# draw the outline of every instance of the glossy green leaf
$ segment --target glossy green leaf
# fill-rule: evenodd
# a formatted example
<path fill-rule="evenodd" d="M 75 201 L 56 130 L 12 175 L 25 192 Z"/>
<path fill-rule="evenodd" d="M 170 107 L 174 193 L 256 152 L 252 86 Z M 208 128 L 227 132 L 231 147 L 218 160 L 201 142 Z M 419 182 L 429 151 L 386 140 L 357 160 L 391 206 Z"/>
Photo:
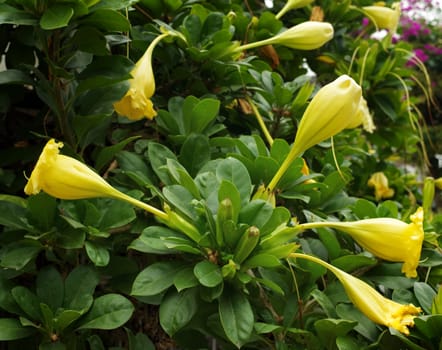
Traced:
<path fill-rule="evenodd" d="M 4 267 L 19 270 L 25 266 L 37 256 L 43 248 L 41 244 L 37 241 L 31 240 L 23 240 L 19 241 L 16 241 L 12 243 L 5 248 L 1 257 L 0 265 Z"/>
<path fill-rule="evenodd" d="M 43 14 L 40 20 L 40 24 L 41 28 L 47 30 L 51 30 L 64 27 L 68 25 L 71 19 L 74 14 L 74 10 L 70 4 L 63 4 L 57 3 L 59 4 L 54 4 L 47 8 Z"/>
<path fill-rule="evenodd" d="M 98 9 L 94 11 L 89 15 L 80 21 L 81 23 L 97 27 L 97 28 L 108 31 L 128 31 L 130 28 L 130 24 L 127 18 L 117 11 L 110 9 Z"/>
<path fill-rule="evenodd" d="M 25 327 L 20 324 L 19 320 L 11 318 L 0 318 L 0 341 L 9 341 L 24 338 L 29 336 L 36 332 L 36 329 L 31 327 Z"/>
<path fill-rule="evenodd" d="M 161 304 L 159 311 L 160 323 L 163 329 L 171 336 L 181 329 L 186 326 L 198 310 L 198 289 L 188 289 L 181 292 L 172 291 L 166 295 Z"/>
<path fill-rule="evenodd" d="M 18 286 L 11 289 L 11 293 L 15 301 L 26 314 L 34 321 L 41 321 L 42 317 L 39 304 L 40 304 L 39 298 L 31 291 L 27 288 L 23 286 Z"/>
<path fill-rule="evenodd" d="M 331 349 L 335 347 L 336 343 L 336 338 L 339 336 L 344 336 L 354 328 L 357 323 L 358 322 L 339 319 L 321 319 L 314 323 L 315 328 L 319 337 L 326 348 Z"/>
<path fill-rule="evenodd" d="M 95 299 L 93 304 L 90 310 L 82 320 L 81 318 L 81 323 L 78 329 L 101 329 L 106 330 L 118 328 L 128 321 L 132 315 L 134 307 L 130 301 L 121 295 L 115 294 L 106 294 Z"/>
<path fill-rule="evenodd" d="M 436 296 L 436 292 L 427 284 L 423 282 L 415 282 L 413 286 L 413 290 L 416 297 L 419 302 L 419 304 L 422 308 L 426 314 L 431 314 L 432 307 L 433 301 L 434 300 Z"/>
<path fill-rule="evenodd" d="M 194 271 L 193 267 L 186 267 L 179 271 L 176 275 L 174 279 L 174 284 L 178 292 L 180 292 L 185 289 L 191 288 L 196 286 L 200 284 L 194 273 Z"/>
<path fill-rule="evenodd" d="M 0 2 L 0 23 L 18 25 L 34 25 L 38 23 L 37 19 L 30 13 L 24 10 L 20 10 L 16 8 Z"/>
<path fill-rule="evenodd" d="M 40 301 L 48 305 L 54 312 L 62 306 L 64 295 L 64 282 L 59 272 L 53 266 L 49 266 L 44 268 L 38 273 L 36 283 L 36 293 Z"/>
<path fill-rule="evenodd" d="M 239 348 L 250 339 L 253 331 L 254 323 L 254 317 L 252 308 L 248 299 L 244 294 L 239 291 L 226 289 L 219 299 L 219 307 L 218 311 L 220 316 L 222 326 L 227 337 L 237 348 Z"/>
<path fill-rule="evenodd" d="M 98 274 L 90 266 L 80 265 L 72 270 L 65 280 L 65 290 L 63 306 L 67 309 L 81 311 L 87 311 L 92 304 L 94 291 L 99 282 Z"/>
<path fill-rule="evenodd" d="M 142 333 L 141 332 L 134 335 L 129 328 L 125 328 L 125 330 L 127 334 L 129 345 L 129 349 L 127 350 L 155 350 L 155 346 L 153 343 L 146 334 Z M 90 349 L 93 350 L 95 349 Z"/>
<path fill-rule="evenodd" d="M 249 200 L 252 188 L 251 180 L 247 170 L 245 166 L 238 160 L 233 158 L 226 158 L 219 163 L 216 169 L 216 176 L 220 181 L 225 180 L 230 181 L 238 190 L 240 194 L 242 204 L 246 204 Z"/>
<path fill-rule="evenodd" d="M 100 245 L 97 243 L 89 241 L 85 241 L 85 246 L 86 252 L 89 258 L 94 264 L 95 266 L 99 266 L 101 267 L 105 266 L 109 263 L 110 257 L 109 251 L 105 247 Z"/>
<path fill-rule="evenodd" d="M 178 261 L 176 262 L 157 262 L 147 267 L 138 274 L 133 284 L 131 294 L 137 296 L 152 296 L 161 293 L 173 285 L 175 276 L 182 268 L 182 264 Z"/>
<path fill-rule="evenodd" d="M 204 286 L 209 287 L 214 287 L 222 283 L 223 280 L 220 268 L 216 265 L 206 260 L 205 260 L 196 264 L 194 268 L 194 273 L 199 282 Z"/>
<path fill-rule="evenodd" d="M 210 149 L 209 140 L 207 136 L 200 134 L 190 134 L 186 139 L 182 146 L 180 151 L 179 160 L 187 170 L 191 176 L 195 176 L 198 172 L 210 159 Z"/>

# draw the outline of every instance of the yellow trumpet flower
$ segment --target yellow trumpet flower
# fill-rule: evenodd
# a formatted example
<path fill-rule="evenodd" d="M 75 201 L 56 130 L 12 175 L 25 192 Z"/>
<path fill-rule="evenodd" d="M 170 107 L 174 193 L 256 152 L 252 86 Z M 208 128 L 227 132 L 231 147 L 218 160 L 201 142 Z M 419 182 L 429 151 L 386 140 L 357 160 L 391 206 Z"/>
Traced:
<path fill-rule="evenodd" d="M 439 189 L 442 190 L 442 177 L 435 179 L 434 182 L 435 186 Z"/>
<path fill-rule="evenodd" d="M 304 7 L 312 3 L 314 1 L 312 0 L 288 0 L 281 10 L 278 13 L 275 17 L 277 18 L 275 19 L 280 19 L 284 14 L 291 10 Z"/>
<path fill-rule="evenodd" d="M 409 332 L 408 327 L 414 326 L 414 319 L 422 310 L 412 304 L 405 305 L 397 303 L 384 297 L 373 288 L 363 281 L 355 277 L 316 257 L 304 254 L 296 253 L 291 253 L 290 258 L 299 258 L 309 260 L 317 263 L 323 266 L 333 273 L 339 280 L 342 284 L 351 302 L 364 314 L 371 320 L 378 324 L 393 328 L 408 336 Z"/>
<path fill-rule="evenodd" d="M 155 38 L 149 46 L 146 51 L 137 63 L 131 72 L 132 79 L 130 79 L 130 87 L 124 97 L 113 105 L 115 110 L 119 115 L 124 116 L 131 120 L 139 120 L 145 117 L 152 120 L 157 114 L 153 107 L 153 103 L 150 99 L 153 95 L 155 91 L 155 80 L 152 67 L 152 54 L 155 47 L 161 40 L 171 34 L 168 32 L 162 34 Z"/>
<path fill-rule="evenodd" d="M 33 171 L 23 191 L 28 195 L 37 194 L 42 190 L 53 197 L 70 200 L 100 197 L 107 197 L 126 201 L 151 213 L 164 220 L 168 220 L 168 215 L 164 212 L 131 197 L 115 189 L 94 171 L 84 164 L 74 158 L 59 154 L 59 150 L 64 144 L 51 139 L 47 143 L 43 150 Z"/>
<path fill-rule="evenodd" d="M 394 196 L 394 190 L 389 187 L 388 179 L 383 172 L 375 172 L 377 173 L 373 173 L 367 183 L 369 187 L 374 187 L 376 200 L 378 201 L 384 198 L 390 198 Z"/>
<path fill-rule="evenodd" d="M 361 87 L 350 77 L 346 75 L 342 75 L 332 82 L 322 87 L 313 98 L 309 104 L 299 124 L 293 147 L 281 166 L 269 184 L 268 187 L 272 192 L 282 176 L 296 157 L 300 156 L 307 149 L 333 136 L 347 128 L 352 128 L 360 125 L 363 121 L 360 115 L 362 92 Z"/>
<path fill-rule="evenodd" d="M 270 38 L 263 40 L 239 46 L 233 52 L 241 52 L 245 50 L 266 45 L 282 45 L 293 49 L 306 50 L 311 50 L 316 49 L 322 46 L 333 38 L 334 32 L 333 26 L 329 23 L 325 22 L 307 21 L 290 28 Z"/>
<path fill-rule="evenodd" d="M 395 3 L 393 3 L 392 8 L 384 7 L 386 6 L 368 6 L 362 7 L 363 12 L 374 22 L 375 26 L 379 29 L 387 29 L 394 33 L 397 29 L 401 13 L 399 1 Z"/>
<path fill-rule="evenodd" d="M 322 227 L 328 227 L 340 230 L 348 234 L 362 247 L 376 256 L 387 261 L 398 262 L 403 262 L 402 271 L 406 276 L 411 278 L 417 276 L 416 268 L 418 267 L 424 237 L 423 224 L 423 211 L 420 207 L 411 217 L 411 223 L 408 224 L 400 220 L 392 218 L 378 218 L 368 219 L 350 222 L 320 222 L 308 223 L 297 225 L 301 229 L 308 229 Z"/>

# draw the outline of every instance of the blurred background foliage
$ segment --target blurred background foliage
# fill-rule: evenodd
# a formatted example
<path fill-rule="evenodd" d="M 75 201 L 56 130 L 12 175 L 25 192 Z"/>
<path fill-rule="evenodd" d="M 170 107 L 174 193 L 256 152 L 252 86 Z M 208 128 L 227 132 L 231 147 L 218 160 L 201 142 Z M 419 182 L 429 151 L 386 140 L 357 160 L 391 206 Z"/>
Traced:
<path fill-rule="evenodd" d="M 5 349 L 253 349 L 441 349 L 442 318 L 441 186 L 432 180 L 442 177 L 441 57 L 442 39 L 439 4 L 435 1 L 402 1 L 402 16 L 397 30 L 378 28 L 360 9 L 374 4 L 367 0 L 317 0 L 278 16 L 286 1 L 199 0 L 1 0 L 0 5 L 0 207 L 0 348 Z M 352 220 L 386 217 L 407 221 L 419 205 L 426 205 L 425 238 L 417 278 L 404 278 L 397 263 L 387 263 L 362 250 L 345 233 L 324 229 L 305 232 L 255 249 L 272 249 L 272 255 L 246 260 L 246 271 L 230 263 L 236 241 L 223 252 L 215 250 L 207 232 L 213 232 L 218 209 L 227 193 L 237 198 L 238 234 L 253 226 L 270 233 L 278 224 L 322 220 Z M 128 204 L 109 199 L 57 200 L 43 193 L 25 199 L 23 189 L 44 144 L 50 137 L 64 142 L 63 152 L 91 166 L 118 189 L 159 208 L 166 203 L 206 235 L 198 245 Z M 300 158 L 291 165 L 276 196 L 276 208 L 266 202 L 253 200 L 252 193 L 262 184 L 270 181 L 287 154 L 308 101 L 322 86 L 347 73 L 361 86 L 376 128 L 372 134 L 360 129 L 347 130 L 303 153 L 309 171 Z M 350 303 L 340 284 L 320 266 L 300 260 L 295 266 L 277 258 L 298 247 L 362 278 L 389 298 L 401 303 L 412 303 L 424 309 L 409 337 L 373 323 Z M 113 104 L 128 92 L 132 69 L 153 40 L 165 30 L 176 33 L 161 40 L 151 56 L 156 89 L 152 99 L 157 115 L 154 119 L 130 120 L 115 113 Z M 334 38 L 316 50 L 299 50 L 276 44 L 235 52 L 239 46 L 276 36 L 280 31 L 309 20 L 330 22 L 334 28 Z M 368 183 L 373 174 L 381 172 L 388 178 L 389 196 L 380 197 Z M 270 144 L 259 123 L 261 117 L 274 143 Z"/>

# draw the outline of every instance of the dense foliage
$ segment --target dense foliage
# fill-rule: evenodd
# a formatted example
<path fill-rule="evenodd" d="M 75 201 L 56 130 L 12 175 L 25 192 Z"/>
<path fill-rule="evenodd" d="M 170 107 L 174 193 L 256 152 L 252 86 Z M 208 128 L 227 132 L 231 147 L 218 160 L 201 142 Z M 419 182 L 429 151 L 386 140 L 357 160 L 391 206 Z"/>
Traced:
<path fill-rule="evenodd" d="M 268 1 L 212 0 L 0 0 L 0 52 L 3 56 L 0 83 L 0 348 L 53 350 L 150 349 L 441 349 L 442 319 L 442 212 L 440 206 L 442 187 L 441 123 L 436 84 L 440 84 L 440 24 L 401 17 L 398 3 L 375 4 L 367 0 Z"/>

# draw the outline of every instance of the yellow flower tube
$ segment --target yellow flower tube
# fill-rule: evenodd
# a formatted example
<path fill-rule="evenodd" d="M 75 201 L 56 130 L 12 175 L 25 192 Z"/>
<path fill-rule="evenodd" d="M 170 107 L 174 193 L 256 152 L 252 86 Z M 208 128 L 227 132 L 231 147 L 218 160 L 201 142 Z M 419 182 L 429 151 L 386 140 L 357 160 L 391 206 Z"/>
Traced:
<path fill-rule="evenodd" d="M 359 126 L 363 121 L 360 115 L 360 106 L 362 95 L 362 89 L 352 78 L 346 75 L 342 75 L 330 83 L 322 87 L 313 98 L 309 104 L 299 124 L 294 143 L 290 152 L 268 186 L 269 190 L 273 191 L 282 176 L 296 157 L 300 156 L 307 149 L 333 136 L 347 128 Z"/>
<path fill-rule="evenodd" d="M 383 172 L 375 172 L 377 173 L 373 173 L 367 183 L 369 187 L 373 187 L 375 191 L 375 197 L 377 201 L 378 201 L 384 198 L 390 198 L 394 196 L 394 190 L 389 187 L 388 179 Z"/>
<path fill-rule="evenodd" d="M 114 188 L 95 172 L 87 166 L 74 158 L 59 154 L 59 150 L 64 144 L 51 139 L 47 143 L 43 150 L 33 171 L 23 191 L 28 195 L 37 194 L 42 190 L 53 197 L 70 200 L 100 197 L 107 197 L 122 200 L 130 203 L 147 211 L 161 219 L 168 220 L 168 215 L 162 211 L 127 195 Z"/>
<path fill-rule="evenodd" d="M 368 284 L 357 278 L 316 257 L 299 253 L 291 253 L 290 258 L 299 258 L 309 260 L 317 263 L 323 266 L 333 273 L 339 280 L 342 284 L 351 302 L 364 314 L 371 320 L 378 324 L 393 328 L 406 335 L 410 335 L 408 327 L 414 326 L 414 319 L 422 310 L 412 304 L 405 305 L 397 303 L 384 297 Z"/>
<path fill-rule="evenodd" d="M 408 277 L 416 277 L 417 273 L 416 269 L 419 263 L 420 256 L 424 237 L 423 224 L 423 211 L 420 207 L 411 217 L 411 223 L 408 224 L 400 220 L 392 218 L 378 218 L 368 219 L 351 222 L 318 222 L 301 224 L 296 227 L 303 229 L 309 229 L 323 227 L 328 227 L 340 230 L 348 234 L 362 247 L 376 256 L 385 260 L 395 262 L 403 262 L 402 271 Z"/>
<path fill-rule="evenodd" d="M 276 19 L 280 19 L 283 15 L 291 10 L 304 7 L 312 3 L 314 1 L 312 0 L 288 0 L 281 10 L 278 13 L 275 17 Z"/>
<path fill-rule="evenodd" d="M 384 6 L 366 6 L 362 7 L 362 11 L 374 22 L 375 26 L 379 29 L 387 29 L 393 32 L 396 32 L 400 17 L 401 13 L 400 6 L 399 2 L 397 2 L 392 5 L 392 9 Z"/>
<path fill-rule="evenodd" d="M 161 40 L 171 34 L 168 32 L 160 35 L 154 39 L 148 47 L 146 51 L 137 63 L 131 72 L 130 86 L 128 91 L 122 99 L 114 103 L 114 110 L 120 115 L 132 120 L 139 120 L 145 117 L 152 120 L 158 113 L 154 110 L 152 101 L 150 99 L 153 95 L 155 91 L 155 80 L 152 67 L 152 54 L 155 47 Z"/>
<path fill-rule="evenodd" d="M 293 49 L 306 50 L 311 50 L 316 49 L 322 46 L 333 38 L 334 32 L 333 26 L 329 23 L 325 22 L 307 21 L 290 28 L 270 38 L 260 41 L 254 42 L 237 47 L 233 52 L 241 52 L 245 50 L 267 45 L 282 45 Z"/>

